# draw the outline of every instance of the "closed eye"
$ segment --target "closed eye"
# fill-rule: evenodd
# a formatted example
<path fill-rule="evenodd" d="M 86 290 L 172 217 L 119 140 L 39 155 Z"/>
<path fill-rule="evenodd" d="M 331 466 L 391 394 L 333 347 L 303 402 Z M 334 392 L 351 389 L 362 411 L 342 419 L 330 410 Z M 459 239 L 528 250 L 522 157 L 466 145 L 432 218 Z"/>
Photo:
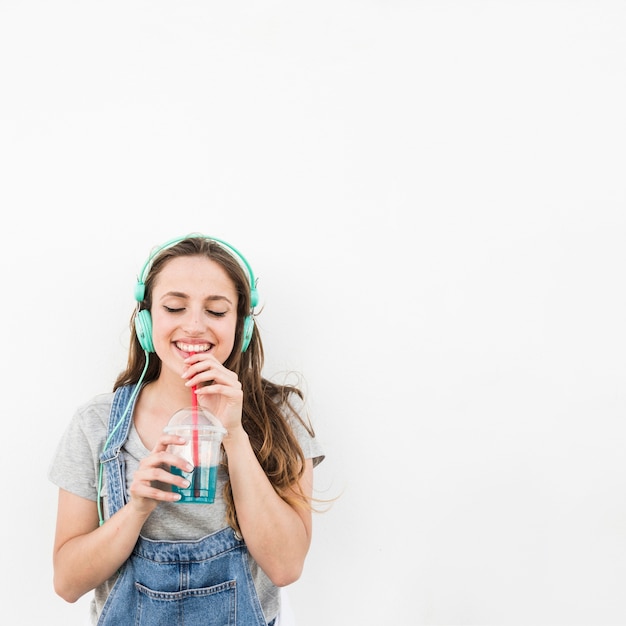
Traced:
<path fill-rule="evenodd" d="M 185 307 L 176 308 L 163 305 L 163 308 L 169 313 L 176 314 L 185 311 Z M 224 317 L 227 313 L 227 311 L 216 311 L 207 309 L 206 311 L 209 315 L 220 318 Z"/>

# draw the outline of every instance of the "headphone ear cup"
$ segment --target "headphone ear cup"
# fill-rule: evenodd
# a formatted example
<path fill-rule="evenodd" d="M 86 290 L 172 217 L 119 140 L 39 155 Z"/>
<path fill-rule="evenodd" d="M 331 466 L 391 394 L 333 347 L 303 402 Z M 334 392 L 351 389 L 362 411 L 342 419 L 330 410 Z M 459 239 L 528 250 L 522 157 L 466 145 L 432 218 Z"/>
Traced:
<path fill-rule="evenodd" d="M 254 321 L 252 316 L 247 316 L 244 321 L 243 330 L 243 336 L 242 343 L 241 352 L 245 352 L 247 349 L 251 341 L 254 328 Z"/>
<path fill-rule="evenodd" d="M 145 309 L 137 312 L 135 319 L 135 330 L 140 344 L 143 349 L 148 352 L 155 352 L 155 351 L 152 339 L 152 328 L 151 315 L 149 310 Z"/>

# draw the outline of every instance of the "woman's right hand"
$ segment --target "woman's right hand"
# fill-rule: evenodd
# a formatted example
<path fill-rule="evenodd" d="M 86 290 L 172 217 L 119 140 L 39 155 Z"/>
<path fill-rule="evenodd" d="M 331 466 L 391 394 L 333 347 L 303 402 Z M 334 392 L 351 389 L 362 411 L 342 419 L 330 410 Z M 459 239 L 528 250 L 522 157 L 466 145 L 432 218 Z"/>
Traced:
<path fill-rule="evenodd" d="M 189 483 L 186 479 L 171 472 L 169 467 L 174 466 L 185 472 L 193 471 L 193 466 L 180 456 L 167 451 L 169 445 L 180 445 L 185 443 L 185 439 L 175 435 L 163 434 L 148 456 L 141 461 L 134 475 L 130 488 L 131 499 L 130 503 L 137 512 L 146 515 L 150 513 L 158 506 L 159 502 L 175 502 L 180 499 L 180 495 L 172 491 L 170 486 L 175 485 L 182 488 L 188 487 Z"/>

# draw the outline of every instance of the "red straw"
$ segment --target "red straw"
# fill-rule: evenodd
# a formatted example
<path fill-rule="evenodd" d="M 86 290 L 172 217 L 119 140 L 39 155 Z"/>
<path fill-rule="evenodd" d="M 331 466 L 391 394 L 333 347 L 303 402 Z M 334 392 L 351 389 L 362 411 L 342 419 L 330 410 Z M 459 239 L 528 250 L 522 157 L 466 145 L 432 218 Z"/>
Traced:
<path fill-rule="evenodd" d="M 198 423 L 198 400 L 196 392 L 197 386 L 193 384 L 191 393 L 192 397 L 192 418 L 194 427 L 192 432 L 193 442 L 192 450 L 194 467 L 194 484 L 195 482 L 195 478 L 198 472 L 199 458 Z M 194 489 L 194 496 L 199 498 L 199 487 L 196 485 Z"/>

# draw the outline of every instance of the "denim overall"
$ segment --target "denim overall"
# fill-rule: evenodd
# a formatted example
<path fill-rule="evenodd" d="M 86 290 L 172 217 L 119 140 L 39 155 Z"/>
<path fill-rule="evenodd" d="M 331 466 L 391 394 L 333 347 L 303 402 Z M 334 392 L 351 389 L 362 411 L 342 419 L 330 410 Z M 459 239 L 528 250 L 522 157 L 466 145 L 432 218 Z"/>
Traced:
<path fill-rule="evenodd" d="M 122 566 L 117 580 L 104 606 L 97 626 L 267 626 L 265 620 L 248 565 L 248 553 L 244 542 L 238 539 L 230 526 L 196 541 L 155 541 L 140 536 L 129 559 Z M 110 517 L 127 502 L 125 467 L 120 451 L 129 433 L 135 401 L 131 398 L 135 385 L 120 387 L 115 393 L 110 414 L 107 437 L 112 438 L 100 456 L 105 468 L 110 499 L 108 513 Z"/>

